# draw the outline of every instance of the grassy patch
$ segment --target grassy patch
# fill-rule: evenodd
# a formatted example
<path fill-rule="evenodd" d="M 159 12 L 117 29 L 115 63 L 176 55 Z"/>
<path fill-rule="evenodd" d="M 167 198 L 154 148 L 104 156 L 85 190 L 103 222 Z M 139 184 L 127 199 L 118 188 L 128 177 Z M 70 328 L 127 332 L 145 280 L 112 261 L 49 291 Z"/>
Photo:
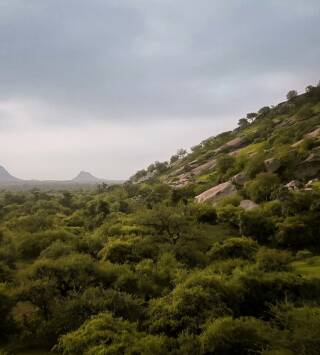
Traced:
<path fill-rule="evenodd" d="M 293 262 L 292 265 L 297 272 L 302 275 L 310 278 L 319 277 L 320 279 L 320 256 L 316 256 L 307 259 Z"/>

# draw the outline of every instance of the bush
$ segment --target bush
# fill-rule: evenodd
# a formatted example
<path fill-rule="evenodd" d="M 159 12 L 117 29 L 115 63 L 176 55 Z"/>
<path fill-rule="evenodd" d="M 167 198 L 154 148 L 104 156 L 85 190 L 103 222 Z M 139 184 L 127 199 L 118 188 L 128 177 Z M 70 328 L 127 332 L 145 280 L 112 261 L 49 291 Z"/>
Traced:
<path fill-rule="evenodd" d="M 231 316 L 210 321 L 206 326 L 204 331 L 200 336 L 201 341 L 204 354 L 221 355 L 237 354 L 238 355 L 246 355 L 250 353 L 259 353 L 270 343 L 271 329 L 267 324 L 254 318 L 248 318 L 232 319 Z"/>
<path fill-rule="evenodd" d="M 224 154 L 217 159 L 217 163 L 216 168 L 219 174 L 222 175 L 226 174 L 227 173 L 229 169 L 233 168 L 235 164 L 235 158 L 229 155 L 225 154 Z"/>
<path fill-rule="evenodd" d="M 310 258 L 314 255 L 313 254 L 311 251 L 307 250 L 299 250 L 296 254 L 296 259 L 301 260 L 305 259 Z"/>
<path fill-rule="evenodd" d="M 225 206 L 217 208 L 217 214 L 218 222 L 223 223 L 227 223 L 231 225 L 232 226 L 238 227 L 239 225 L 239 217 L 241 210 L 241 208 L 234 206 L 230 204 Z"/>
<path fill-rule="evenodd" d="M 298 94 L 296 90 L 290 90 L 287 94 L 287 98 L 289 101 L 293 99 L 298 96 Z"/>
<path fill-rule="evenodd" d="M 200 204 L 202 205 L 197 205 L 197 208 L 195 212 L 197 216 L 197 220 L 199 223 L 216 224 L 217 220 L 217 215 L 216 210 L 213 206 L 204 204 Z"/>
<path fill-rule="evenodd" d="M 304 104 L 300 109 L 297 114 L 297 117 L 302 120 L 307 119 L 313 116 L 314 112 L 311 104 Z"/>
<path fill-rule="evenodd" d="M 280 335 L 282 346 L 292 352 L 292 354 L 318 355 L 320 346 L 320 308 L 315 306 L 305 306 L 296 308 L 291 304 L 286 303 L 272 308 L 273 318 L 274 316 L 274 322 L 279 328 L 283 330 L 279 335 Z"/>
<path fill-rule="evenodd" d="M 264 162 L 265 158 L 263 154 L 259 153 L 258 153 L 250 159 L 245 168 L 245 174 L 250 178 L 255 178 L 256 175 L 264 171 L 265 171 L 265 167 Z"/>
<path fill-rule="evenodd" d="M 256 242 L 249 238 L 241 237 L 243 238 L 230 238 L 223 242 L 219 243 L 215 243 L 209 251 L 208 254 L 211 260 L 220 259 L 235 258 L 252 259 L 257 251 L 258 245 Z"/>
<path fill-rule="evenodd" d="M 261 248 L 258 252 L 256 256 L 257 265 L 259 269 L 268 272 L 273 272 L 290 271 L 292 268 L 290 264 L 293 259 L 291 254 L 289 252 L 280 250 L 273 249 Z"/>
<path fill-rule="evenodd" d="M 259 208 L 253 210 L 243 211 L 240 215 L 240 231 L 242 235 L 249 236 L 256 240 L 260 243 L 268 243 L 271 239 L 274 234 L 275 227 L 271 219 L 267 217 L 262 213 Z"/>
<path fill-rule="evenodd" d="M 280 181 L 279 177 L 275 174 L 271 173 L 261 173 L 252 181 L 248 182 L 245 186 L 245 190 L 247 194 L 250 198 L 256 202 L 260 202 L 269 201 L 273 199 L 275 192 L 279 189 Z"/>
<path fill-rule="evenodd" d="M 276 236 L 276 240 L 279 245 L 284 247 L 295 248 L 308 247 L 313 246 L 317 246 L 319 239 L 320 235 L 319 224 L 319 217 L 315 214 L 309 214 L 311 215 L 297 216 L 287 217 L 284 221 L 277 224 L 278 230 Z"/>

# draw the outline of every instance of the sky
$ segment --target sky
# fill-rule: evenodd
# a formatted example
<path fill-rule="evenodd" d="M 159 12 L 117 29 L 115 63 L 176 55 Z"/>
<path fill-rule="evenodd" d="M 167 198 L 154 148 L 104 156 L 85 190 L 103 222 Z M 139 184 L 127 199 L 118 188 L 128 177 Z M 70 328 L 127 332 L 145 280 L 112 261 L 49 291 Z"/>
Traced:
<path fill-rule="evenodd" d="M 16 176 L 27 179 L 71 179 L 81 170 L 86 170 L 97 176 L 112 179 L 125 179 L 155 161 L 167 160 L 180 148 L 189 148 L 210 136 L 235 128 L 239 118 L 264 106 L 284 101 L 287 92 L 292 88 L 302 93 L 307 85 L 317 83 L 320 79 L 320 0 L 314 0 L 197 0 L 0 0 L 0 163 Z"/>

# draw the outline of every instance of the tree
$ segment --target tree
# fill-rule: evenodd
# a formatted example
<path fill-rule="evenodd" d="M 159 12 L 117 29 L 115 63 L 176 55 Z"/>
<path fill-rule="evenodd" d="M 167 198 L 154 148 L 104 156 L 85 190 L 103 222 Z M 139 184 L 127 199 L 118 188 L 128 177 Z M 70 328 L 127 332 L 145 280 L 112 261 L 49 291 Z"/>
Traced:
<path fill-rule="evenodd" d="M 307 94 L 309 94 L 313 92 L 315 88 L 313 85 L 308 85 L 305 90 Z"/>
<path fill-rule="evenodd" d="M 184 157 L 187 153 L 188 152 L 184 149 L 182 148 L 178 150 L 176 154 L 179 158 L 180 158 Z"/>
<path fill-rule="evenodd" d="M 252 259 L 257 251 L 259 245 L 255 241 L 249 238 L 241 237 L 242 238 L 230 238 L 223 242 L 217 243 L 214 244 L 208 253 L 211 260 L 221 259 L 234 258 Z"/>
<path fill-rule="evenodd" d="M 194 238 L 195 220 L 196 216 L 190 214 L 191 211 L 185 208 L 179 206 L 175 207 L 171 207 L 162 205 L 160 205 L 152 209 L 144 211 L 139 218 L 138 222 L 144 226 L 149 228 L 152 233 L 163 238 L 168 242 L 174 245 L 179 241 L 183 239 Z"/>
<path fill-rule="evenodd" d="M 257 116 L 257 113 L 251 112 L 253 113 L 247 113 L 247 116 L 246 116 L 248 120 L 248 121 L 252 123 Z"/>
<path fill-rule="evenodd" d="M 261 108 L 260 108 L 258 112 L 259 115 L 264 115 L 270 112 L 270 110 L 271 110 L 269 106 L 265 106 Z"/>
<path fill-rule="evenodd" d="M 240 118 L 238 122 L 238 125 L 240 129 L 246 128 L 249 124 L 248 120 L 245 118 Z"/>
<path fill-rule="evenodd" d="M 289 100 L 289 101 L 293 99 L 298 96 L 298 94 L 296 90 L 290 90 L 287 94 L 287 100 Z"/>

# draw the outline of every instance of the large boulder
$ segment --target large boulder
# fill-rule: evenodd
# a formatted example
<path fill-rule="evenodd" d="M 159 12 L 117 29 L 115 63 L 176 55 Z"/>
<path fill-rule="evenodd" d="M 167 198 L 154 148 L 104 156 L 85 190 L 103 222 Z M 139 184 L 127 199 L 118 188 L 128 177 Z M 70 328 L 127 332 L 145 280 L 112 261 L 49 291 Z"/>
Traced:
<path fill-rule="evenodd" d="M 320 138 L 320 128 L 318 128 L 314 130 L 313 131 L 308 133 L 304 135 L 303 139 L 302 139 L 298 141 L 293 144 L 292 143 L 292 147 L 296 147 L 300 145 L 302 143 L 303 143 L 305 138 L 310 139 L 316 139 Z"/>
<path fill-rule="evenodd" d="M 247 180 L 247 178 L 243 173 L 239 173 L 235 175 L 231 178 L 231 181 L 234 185 L 239 186 L 243 186 Z"/>
<path fill-rule="evenodd" d="M 287 187 L 288 189 L 293 191 L 298 190 L 301 188 L 301 183 L 297 180 L 293 180 L 291 181 L 285 185 L 286 189 Z"/>
<path fill-rule="evenodd" d="M 233 185 L 231 181 L 228 181 L 221 184 L 215 186 L 207 190 L 195 197 L 196 202 L 201 203 L 206 202 L 210 202 L 214 203 L 220 199 L 222 198 L 233 194 L 237 191 L 235 186 Z"/>
<path fill-rule="evenodd" d="M 314 178 L 319 177 L 320 173 L 320 154 L 311 153 L 306 160 L 301 163 L 297 168 L 295 174 L 298 179 Z"/>
<path fill-rule="evenodd" d="M 305 138 L 309 138 L 314 139 L 320 137 L 320 128 L 318 128 L 313 131 L 309 133 L 304 136 Z"/>
<path fill-rule="evenodd" d="M 205 163 L 196 167 L 191 170 L 192 175 L 197 176 L 203 173 L 204 172 L 214 168 L 216 165 L 216 159 L 212 159 Z"/>
<path fill-rule="evenodd" d="M 245 139 L 238 137 L 237 137 L 223 145 L 215 150 L 215 153 L 220 153 L 220 152 L 228 150 L 228 151 L 237 149 L 242 147 L 247 144 L 246 143 Z"/>
<path fill-rule="evenodd" d="M 251 210 L 258 207 L 260 206 L 253 201 L 251 200 L 242 200 L 240 203 L 240 207 L 246 210 Z"/>
<path fill-rule="evenodd" d="M 280 161 L 274 158 L 271 158 L 264 161 L 264 163 L 265 167 L 268 172 L 273 173 L 277 171 L 280 167 L 281 165 Z"/>

